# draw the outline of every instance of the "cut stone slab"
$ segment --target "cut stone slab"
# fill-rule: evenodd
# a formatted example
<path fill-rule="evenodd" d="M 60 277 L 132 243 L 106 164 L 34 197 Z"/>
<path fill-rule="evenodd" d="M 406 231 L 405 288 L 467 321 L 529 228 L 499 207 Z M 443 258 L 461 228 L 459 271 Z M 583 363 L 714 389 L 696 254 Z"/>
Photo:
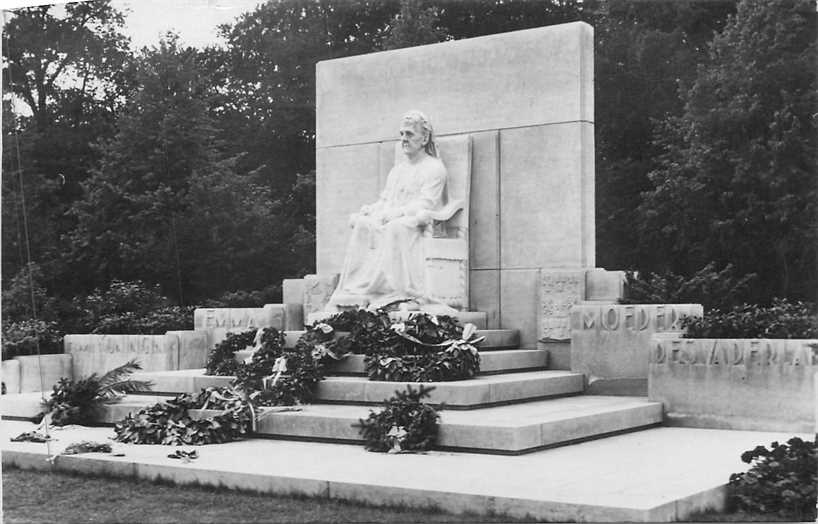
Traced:
<path fill-rule="evenodd" d="M 544 369 L 548 362 L 548 353 L 544 350 L 515 349 L 517 350 L 485 351 L 480 351 L 480 374 L 488 374 L 527 370 Z M 361 375 L 365 374 L 364 355 L 350 355 L 344 359 L 331 364 L 328 369 L 328 374 Z"/>
<path fill-rule="evenodd" d="M 126 454 L 122 458 L 99 453 L 57 457 L 53 465 L 46 461 L 48 448 L 44 444 L 8 441 L 12 437 L 36 427 L 27 422 L 5 421 L 0 430 L 3 465 L 46 471 L 55 470 L 214 486 L 286 495 L 298 494 L 382 505 L 402 504 L 412 507 L 436 507 L 449 512 L 493 513 L 534 520 L 611 522 L 632 521 L 674 521 L 684 519 L 696 510 L 724 507 L 724 487 L 731 473 L 745 471 L 748 466 L 740 461 L 741 453 L 758 445 L 789 439 L 792 434 L 679 428 L 656 428 L 519 456 L 504 456 L 443 452 L 391 455 L 366 452 L 361 446 L 307 442 L 270 441 L 258 439 L 198 447 L 199 459 L 186 464 L 167 458 L 169 446 L 113 444 L 115 451 Z M 84 440 L 104 441 L 113 434 L 111 428 L 74 428 L 63 430 L 49 448 L 58 454 L 70 443 Z"/>
<path fill-rule="evenodd" d="M 581 374 L 566 371 L 544 370 L 479 376 L 468 380 L 430 383 L 369 381 L 366 377 L 328 376 L 318 385 L 315 402 L 364 404 L 379 403 L 393 395 L 396 390 L 404 390 L 409 385 L 416 389 L 422 385 L 435 388 L 427 402 L 434 404 L 445 403 L 450 409 L 468 409 L 549 397 L 579 394 L 583 392 L 583 378 Z M 196 392 L 209 386 L 229 386 L 234 377 L 229 376 L 208 376 L 201 370 L 181 370 L 174 372 L 135 373 L 133 377 L 154 382 L 153 392 L 165 394 L 188 392 Z"/>
<path fill-rule="evenodd" d="M 662 422 L 662 405 L 642 398 L 591 396 L 577 396 L 465 411 L 442 410 L 438 447 L 461 451 L 466 450 L 505 454 L 527 453 L 539 449 L 658 424 Z M 368 416 L 370 409 L 364 406 L 314 404 L 300 407 L 298 411 L 282 411 L 276 408 L 262 411 L 259 433 L 279 438 L 357 442 L 361 440 L 357 424 Z"/>
<path fill-rule="evenodd" d="M 49 390 L 44 396 L 42 392 L 33 392 L 0 396 L 0 415 L 5 419 L 29 419 L 42 412 L 42 401 L 50 397 L 51 393 Z M 173 396 L 150 394 L 142 395 L 129 395 L 118 402 L 104 406 L 101 413 L 99 422 L 103 424 L 113 424 L 123 419 L 128 413 L 135 412 L 144 407 L 172 398 Z"/>
<path fill-rule="evenodd" d="M 445 403 L 449 409 L 468 409 L 549 397 L 577 394 L 583 391 L 583 375 L 575 373 L 549 370 L 482 376 L 467 380 L 447 382 L 419 383 L 411 382 L 386 382 L 370 381 L 362 377 L 326 377 L 318 386 L 315 401 L 362 404 L 379 403 L 395 394 L 395 390 L 405 390 L 408 385 L 418 389 L 421 385 L 435 388 L 426 401 L 431 404 Z"/>

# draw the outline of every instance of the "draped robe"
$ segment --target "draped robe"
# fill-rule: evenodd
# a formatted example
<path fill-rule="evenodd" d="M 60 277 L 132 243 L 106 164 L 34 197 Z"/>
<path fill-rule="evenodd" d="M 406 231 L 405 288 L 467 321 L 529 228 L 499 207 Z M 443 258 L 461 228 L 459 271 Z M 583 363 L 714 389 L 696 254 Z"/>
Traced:
<path fill-rule="evenodd" d="M 445 204 L 446 168 L 438 158 L 427 156 L 414 164 L 407 162 L 397 164 L 388 174 L 387 181 L 378 201 L 370 206 L 364 206 L 361 211 L 350 218 L 352 228 L 339 283 L 328 304 L 329 310 L 342 306 L 369 304 L 376 307 L 400 299 L 414 299 L 423 304 L 429 298 L 424 283 L 424 260 L 422 231 L 428 220 L 424 212 L 438 210 Z"/>

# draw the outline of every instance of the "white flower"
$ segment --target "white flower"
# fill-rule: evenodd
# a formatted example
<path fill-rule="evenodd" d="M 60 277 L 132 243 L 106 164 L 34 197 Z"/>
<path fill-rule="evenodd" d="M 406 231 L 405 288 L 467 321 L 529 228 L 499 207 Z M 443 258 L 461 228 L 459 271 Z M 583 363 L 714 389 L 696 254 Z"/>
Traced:
<path fill-rule="evenodd" d="M 333 327 L 328 324 L 324 323 L 320 323 L 316 325 L 316 329 L 321 331 L 321 332 L 325 334 L 329 334 L 333 332 L 334 331 Z"/>
<path fill-rule="evenodd" d="M 397 333 L 405 333 L 406 331 L 406 326 L 404 322 L 399 322 L 401 323 L 396 323 L 391 325 L 390 328 L 391 329 Z"/>

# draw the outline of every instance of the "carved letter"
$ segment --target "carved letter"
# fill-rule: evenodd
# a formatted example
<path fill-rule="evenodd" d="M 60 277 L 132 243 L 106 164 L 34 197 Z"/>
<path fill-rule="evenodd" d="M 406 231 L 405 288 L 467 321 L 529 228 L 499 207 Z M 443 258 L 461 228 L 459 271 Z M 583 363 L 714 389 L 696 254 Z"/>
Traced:
<path fill-rule="evenodd" d="M 594 327 L 596 314 L 594 310 L 581 310 L 582 320 L 582 327 L 585 329 L 589 329 Z"/>
<path fill-rule="evenodd" d="M 743 348 L 738 341 L 734 341 L 732 348 L 733 352 L 731 362 L 732 365 L 739 365 L 743 363 L 744 359 L 744 353 Z"/>
<path fill-rule="evenodd" d="M 658 332 L 663 330 L 662 325 L 663 321 L 665 318 L 664 305 L 657 305 L 655 315 L 655 324 L 654 329 Z"/>
<path fill-rule="evenodd" d="M 634 331 L 635 325 L 634 318 L 635 320 L 634 310 L 634 306 L 625 306 L 623 309 L 623 327 Z"/>
<path fill-rule="evenodd" d="M 638 311 L 638 321 L 637 328 L 639 331 L 643 331 L 648 328 L 650 322 L 650 318 L 649 314 L 644 307 L 640 307 Z"/>
<path fill-rule="evenodd" d="M 610 331 L 618 329 L 619 323 L 619 318 L 618 309 L 615 307 L 609 307 L 603 314 L 601 320 L 603 328 Z M 611 313 L 613 313 L 613 322 L 611 322 Z"/>
<path fill-rule="evenodd" d="M 666 351 L 661 341 L 657 341 L 655 346 L 654 351 L 651 356 L 653 357 L 653 363 L 660 364 L 665 363 L 667 356 Z"/>

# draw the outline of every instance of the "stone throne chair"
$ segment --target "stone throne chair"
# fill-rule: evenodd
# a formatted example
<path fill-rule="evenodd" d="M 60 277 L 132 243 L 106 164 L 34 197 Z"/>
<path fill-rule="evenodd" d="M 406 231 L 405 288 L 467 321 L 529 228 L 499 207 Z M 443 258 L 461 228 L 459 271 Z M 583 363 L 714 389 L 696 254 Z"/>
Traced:
<path fill-rule="evenodd" d="M 472 148 L 471 135 L 461 135 L 436 139 L 438 154 L 448 171 L 445 206 L 441 209 L 430 213 L 431 220 L 424 229 L 423 236 L 425 259 L 425 283 L 427 292 L 431 299 L 459 311 L 467 310 L 469 306 L 469 214 Z M 396 142 L 392 148 L 393 165 L 403 157 L 400 143 Z M 433 305 L 423 309 L 435 309 Z M 381 187 L 385 181 L 385 177 L 381 182 Z"/>

